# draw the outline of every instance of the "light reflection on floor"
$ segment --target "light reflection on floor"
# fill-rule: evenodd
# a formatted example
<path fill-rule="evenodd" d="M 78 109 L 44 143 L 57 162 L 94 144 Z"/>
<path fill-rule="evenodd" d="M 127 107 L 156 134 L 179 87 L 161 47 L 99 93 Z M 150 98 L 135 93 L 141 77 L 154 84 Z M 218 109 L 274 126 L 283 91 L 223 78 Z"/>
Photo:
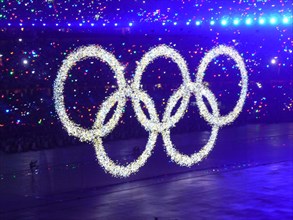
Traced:
<path fill-rule="evenodd" d="M 254 126 L 248 126 L 224 130 L 220 135 L 217 145 L 207 160 L 191 169 L 182 168 L 170 163 L 163 150 L 157 150 L 144 168 L 136 175 L 129 179 L 115 179 L 104 173 L 94 160 L 91 147 L 85 146 L 11 155 L 7 156 L 2 154 L 0 160 L 2 180 L 0 180 L 0 219 L 134 219 L 236 219 L 293 219 L 293 124 L 280 124 L 257 127 L 258 133 Z M 37 157 L 41 161 L 39 174 L 30 175 L 26 167 L 27 162 Z M 191 134 L 175 137 L 178 142 L 188 140 Z M 131 140 L 132 145 L 140 140 Z M 123 144 L 122 142 L 112 144 Z"/>

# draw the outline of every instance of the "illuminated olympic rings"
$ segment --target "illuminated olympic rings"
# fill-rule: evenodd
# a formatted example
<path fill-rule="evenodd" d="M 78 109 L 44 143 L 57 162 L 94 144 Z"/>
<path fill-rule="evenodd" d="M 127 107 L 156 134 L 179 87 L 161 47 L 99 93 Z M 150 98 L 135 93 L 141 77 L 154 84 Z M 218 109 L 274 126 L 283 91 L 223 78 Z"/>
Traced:
<path fill-rule="evenodd" d="M 211 50 L 205 55 L 200 64 L 195 82 L 191 82 L 189 71 L 186 62 L 177 51 L 165 45 L 160 45 L 152 49 L 146 53 L 138 64 L 135 73 L 133 83 L 128 84 L 124 76 L 124 68 L 114 56 L 99 46 L 93 45 L 81 47 L 67 56 L 60 69 L 54 84 L 54 92 L 55 108 L 60 119 L 68 134 L 77 137 L 82 141 L 88 141 L 94 144 L 98 161 L 105 170 L 115 176 L 126 177 L 138 171 L 140 167 L 144 165 L 150 156 L 155 145 L 158 134 L 162 134 L 163 140 L 167 153 L 173 161 L 182 166 L 191 166 L 206 157 L 213 147 L 216 140 L 219 128 L 228 124 L 234 121 L 242 110 L 246 98 L 248 83 L 248 78 L 244 63 L 242 58 L 237 51 L 230 47 L 221 45 Z M 79 61 L 84 60 L 88 58 L 95 58 L 109 65 L 117 80 L 118 88 L 115 92 L 105 99 L 96 115 L 96 119 L 91 129 L 86 129 L 77 124 L 70 119 L 66 111 L 63 92 L 66 79 L 71 68 Z M 124 166 L 117 164 L 109 158 L 104 148 L 102 138 L 109 134 L 117 125 L 121 117 L 128 98 L 132 101 L 132 105 L 138 120 L 141 124 L 149 133 L 148 141 L 144 150 L 138 159 Z M 204 74 L 211 60 L 221 55 L 226 55 L 235 61 L 241 73 L 241 89 L 239 98 L 233 110 L 228 115 L 220 115 L 218 104 L 215 95 L 203 83 Z M 159 57 L 169 58 L 176 63 L 182 74 L 183 82 L 179 89 L 172 94 L 167 103 L 161 122 L 159 118 L 153 101 L 147 93 L 141 89 L 141 81 L 142 75 L 148 65 Z M 191 155 L 186 155 L 179 152 L 171 142 L 170 131 L 183 116 L 187 109 L 191 95 L 195 95 L 200 114 L 212 127 L 211 135 L 207 143 L 199 151 Z M 107 115 L 117 102 L 117 106 L 114 113 L 106 124 L 105 121 Z M 140 103 L 144 103 L 149 113 L 149 119 L 142 110 Z M 211 106 L 212 112 L 209 111 L 202 98 L 205 97 Z M 175 114 L 171 114 L 178 101 L 182 101 Z"/>

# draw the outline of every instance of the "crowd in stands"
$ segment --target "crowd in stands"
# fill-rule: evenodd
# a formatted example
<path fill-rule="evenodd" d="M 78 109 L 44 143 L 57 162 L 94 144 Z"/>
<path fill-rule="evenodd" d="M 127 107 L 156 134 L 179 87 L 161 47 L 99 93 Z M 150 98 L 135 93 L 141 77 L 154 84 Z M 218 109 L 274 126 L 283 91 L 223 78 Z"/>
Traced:
<path fill-rule="evenodd" d="M 125 77 L 130 84 L 133 77 L 136 63 L 150 48 L 163 43 L 167 44 L 177 49 L 187 62 L 192 80 L 194 80 L 199 62 L 206 52 L 216 45 L 210 40 L 215 38 L 207 32 L 205 37 L 192 35 L 184 36 L 179 35 L 162 37 L 141 35 L 94 36 L 85 34 L 65 35 L 59 38 L 59 33 L 22 33 L 17 31 L 0 41 L 0 151 L 9 153 L 52 148 L 62 146 L 67 146 L 79 143 L 76 139 L 68 136 L 58 119 L 54 106 L 53 95 L 53 85 L 57 72 L 66 56 L 79 46 L 91 44 L 99 44 L 114 55 L 125 67 Z M 240 116 L 231 126 L 236 126 L 251 123 L 268 123 L 291 122 L 293 117 L 292 51 L 288 45 L 288 39 L 285 43 L 271 37 L 266 31 L 262 45 L 252 39 L 264 33 L 255 33 L 243 36 L 236 35 L 223 37 L 220 41 L 235 47 L 243 57 L 249 74 L 249 88 L 246 103 Z M 78 63 L 70 72 L 65 87 L 65 103 L 71 118 L 77 123 L 89 128 L 93 123 L 100 104 L 113 92 L 117 89 L 117 83 L 113 73 L 106 64 L 93 60 L 86 60 Z M 240 77 L 239 72 L 231 60 L 224 57 L 216 60 L 208 68 L 204 81 L 218 99 L 219 107 L 223 115 L 234 109 L 240 89 L 239 85 Z M 182 78 L 178 67 L 169 60 L 159 59 L 151 64 L 144 73 L 142 81 L 142 86 L 155 101 L 158 114 L 163 115 L 167 101 L 175 89 L 179 88 L 182 82 Z M 108 136 L 106 140 L 117 140 L 138 137 L 146 137 L 146 133 L 137 120 L 129 101 L 118 127 Z M 189 108 L 186 114 L 187 119 L 171 131 L 175 133 L 205 130 L 210 129 L 204 120 L 198 120 L 198 109 L 193 98 L 189 104 Z M 282 49 L 276 53 L 272 48 L 276 46 Z M 282 39 L 286 39 L 290 33 L 283 33 Z M 238 43 L 234 44 L 232 38 Z"/>

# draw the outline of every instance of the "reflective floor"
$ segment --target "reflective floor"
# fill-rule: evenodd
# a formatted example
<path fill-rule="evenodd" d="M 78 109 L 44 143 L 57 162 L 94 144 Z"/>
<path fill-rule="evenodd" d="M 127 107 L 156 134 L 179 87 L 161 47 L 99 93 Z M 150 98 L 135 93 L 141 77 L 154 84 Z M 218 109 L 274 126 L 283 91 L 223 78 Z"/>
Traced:
<path fill-rule="evenodd" d="M 0 154 L 0 219 L 293 219 L 293 124 L 278 124 L 276 125 L 251 125 L 235 128 L 229 128 L 221 130 L 215 147 L 206 160 L 191 168 L 182 168 L 171 162 L 164 152 L 161 140 L 158 141 L 154 153 L 145 166 L 136 174 L 126 179 L 115 178 L 105 173 L 95 160 L 94 151 L 91 146 L 86 145 L 35 152 L 31 152 L 9 155 Z M 140 139 L 107 143 L 110 156 L 120 158 L 120 163 L 131 160 L 135 157 L 132 153 L 133 146 L 142 144 L 146 140 Z M 204 132 L 193 133 L 174 136 L 173 140 L 176 145 L 199 145 L 204 143 L 208 134 Z M 28 163 L 32 160 L 38 160 L 38 169 L 33 174 L 29 169 Z"/>

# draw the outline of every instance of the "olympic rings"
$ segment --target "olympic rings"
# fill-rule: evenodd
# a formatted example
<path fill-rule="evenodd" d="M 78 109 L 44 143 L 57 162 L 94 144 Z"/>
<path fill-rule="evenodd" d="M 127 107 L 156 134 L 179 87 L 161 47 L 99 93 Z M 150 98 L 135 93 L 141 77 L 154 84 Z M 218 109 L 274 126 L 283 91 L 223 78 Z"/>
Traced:
<path fill-rule="evenodd" d="M 81 47 L 67 56 L 60 69 L 54 84 L 54 98 L 56 111 L 64 127 L 70 135 L 77 137 L 82 141 L 88 141 L 94 144 L 98 161 L 105 170 L 115 176 L 126 177 L 138 171 L 140 167 L 144 165 L 151 154 L 154 148 L 158 134 L 161 133 L 166 150 L 166 152 L 174 162 L 182 166 L 190 166 L 200 161 L 209 154 L 215 143 L 219 128 L 228 124 L 234 121 L 242 110 L 246 98 L 247 90 L 248 78 L 244 63 L 237 51 L 230 47 L 222 45 L 211 50 L 205 55 L 200 64 L 195 82 L 191 82 L 189 71 L 186 62 L 180 54 L 175 50 L 165 45 L 160 45 L 152 49 L 146 53 L 138 64 L 135 73 L 134 79 L 132 84 L 127 84 L 123 74 L 124 68 L 114 56 L 99 46 L 91 45 L 86 47 Z M 64 85 L 70 70 L 77 62 L 89 58 L 95 58 L 108 64 L 117 79 L 118 89 L 103 102 L 96 116 L 96 119 L 91 129 L 85 129 L 71 120 L 66 112 L 63 93 L 64 89 Z M 133 108 L 139 122 L 149 133 L 149 137 L 145 149 L 138 159 L 125 166 L 117 164 L 109 158 L 104 148 L 102 138 L 109 134 L 117 125 L 121 117 L 128 98 L 131 99 Z M 235 61 L 239 68 L 241 73 L 241 90 L 240 97 L 232 111 L 228 115 L 221 116 L 219 110 L 216 97 L 207 87 L 203 85 L 203 77 L 209 63 L 215 58 L 221 55 L 225 55 L 230 57 Z M 172 94 L 167 103 L 165 111 L 161 122 L 159 118 L 153 101 L 149 95 L 141 89 L 141 81 L 142 75 L 148 65 L 159 57 L 170 58 L 179 68 L 182 74 L 183 82 L 179 89 Z M 179 153 L 171 142 L 170 131 L 183 116 L 187 108 L 191 95 L 195 95 L 200 114 L 212 127 L 211 135 L 206 145 L 199 151 L 189 156 Z M 106 124 L 105 121 L 107 115 L 117 102 L 115 112 Z M 150 119 L 146 116 L 140 106 L 140 102 L 144 103 L 150 115 Z M 212 113 L 209 112 L 206 105 L 203 100 L 203 95 L 207 99 L 212 109 Z M 176 112 L 172 116 L 171 114 L 176 104 L 181 98 L 181 103 Z"/>

